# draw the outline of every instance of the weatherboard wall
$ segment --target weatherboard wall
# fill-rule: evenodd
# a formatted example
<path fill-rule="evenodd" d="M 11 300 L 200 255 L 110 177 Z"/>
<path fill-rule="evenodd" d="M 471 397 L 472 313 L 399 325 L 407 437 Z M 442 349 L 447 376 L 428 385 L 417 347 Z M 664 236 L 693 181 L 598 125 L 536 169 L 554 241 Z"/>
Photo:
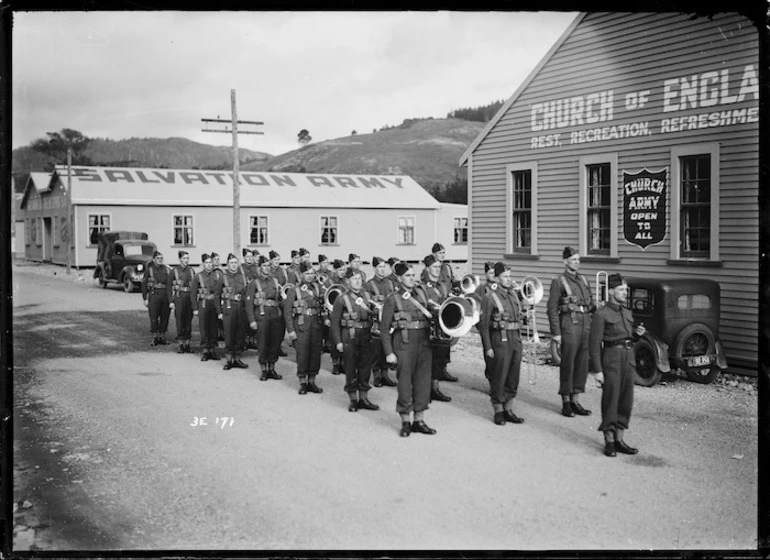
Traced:
<path fill-rule="evenodd" d="M 538 309 L 545 328 L 545 304 L 551 279 L 564 269 L 561 255 L 564 245 L 579 246 L 583 257 L 581 271 L 593 282 L 596 271 L 619 271 L 626 275 L 660 278 L 706 277 L 720 282 L 722 299 L 720 331 L 732 369 L 757 367 L 758 279 L 758 45 L 756 29 L 742 16 L 719 14 L 710 19 L 677 14 L 645 14 L 594 13 L 582 15 L 471 146 L 467 158 L 472 229 L 471 268 L 480 275 L 485 260 L 506 260 L 520 278 L 531 273 L 542 279 L 546 294 Z M 719 214 L 714 224 L 711 256 L 703 259 L 678 259 L 675 201 L 680 155 L 709 153 L 714 163 L 712 189 L 719 188 L 711 209 Z M 625 240 L 623 174 L 645 170 L 666 172 L 665 237 L 644 249 Z M 585 221 L 585 165 L 601 162 L 612 164 L 612 242 L 609 256 L 589 256 Z M 533 254 L 515 253 L 511 247 L 510 207 L 506 204 L 511 172 L 529 168 L 533 177 Z M 590 97 L 593 101 L 591 115 L 584 109 Z M 565 100 L 557 114 L 558 101 Z"/>

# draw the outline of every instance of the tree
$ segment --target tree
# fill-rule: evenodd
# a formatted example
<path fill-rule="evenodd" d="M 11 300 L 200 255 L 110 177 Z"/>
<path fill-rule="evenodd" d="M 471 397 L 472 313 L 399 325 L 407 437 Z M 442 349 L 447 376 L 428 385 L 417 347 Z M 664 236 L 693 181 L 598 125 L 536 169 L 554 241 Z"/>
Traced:
<path fill-rule="evenodd" d="M 303 147 L 307 145 L 312 139 L 307 129 L 302 129 L 298 134 L 298 141 Z"/>
<path fill-rule="evenodd" d="M 33 150 L 40 152 L 48 156 L 54 160 L 54 164 L 66 163 L 68 147 L 72 152 L 72 163 L 75 165 L 93 165 L 92 160 L 84 153 L 88 146 L 90 139 L 77 130 L 65 128 L 58 132 L 47 132 L 48 139 L 38 139 L 32 142 L 30 146 Z"/>

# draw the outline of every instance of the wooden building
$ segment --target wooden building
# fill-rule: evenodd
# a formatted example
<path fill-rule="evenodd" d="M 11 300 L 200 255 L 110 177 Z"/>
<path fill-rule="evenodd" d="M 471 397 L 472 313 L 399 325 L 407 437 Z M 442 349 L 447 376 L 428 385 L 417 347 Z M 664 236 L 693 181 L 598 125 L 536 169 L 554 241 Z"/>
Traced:
<path fill-rule="evenodd" d="M 469 190 L 470 258 L 472 270 L 480 275 L 485 260 L 506 260 L 520 276 L 536 275 L 547 291 L 538 311 L 544 317 L 550 279 L 563 271 L 562 250 L 565 245 L 578 246 L 582 257 L 581 272 L 593 281 L 597 271 L 618 271 L 627 275 L 656 278 L 710 278 L 718 281 L 722 290 L 720 332 L 731 371 L 755 374 L 757 364 L 759 219 L 758 210 L 758 30 L 741 15 L 719 14 L 710 18 L 671 13 L 581 13 L 465 152 L 459 163 L 467 166 Z"/>
<path fill-rule="evenodd" d="M 360 255 L 364 262 L 375 256 L 413 261 L 422 260 L 436 240 L 447 248 L 447 260 L 467 261 L 467 206 L 440 203 L 409 176 L 338 175 L 246 172 L 240 174 L 240 246 L 256 249 L 263 255 L 275 249 L 287 263 L 292 249 L 307 248 L 315 262 L 319 254 L 346 260 L 351 252 Z M 68 201 L 67 183 L 72 182 L 71 197 L 74 232 L 71 263 L 78 267 L 92 267 L 96 265 L 97 233 L 101 231 L 126 230 L 146 232 L 173 265 L 179 249 L 188 250 L 192 263 L 199 263 L 201 253 L 215 251 L 224 257 L 233 250 L 233 192 L 232 173 L 224 171 L 89 167 L 73 167 L 69 178 L 67 167 L 57 167 L 53 173 L 31 173 L 21 205 L 25 224 L 25 258 L 65 265 Z"/>

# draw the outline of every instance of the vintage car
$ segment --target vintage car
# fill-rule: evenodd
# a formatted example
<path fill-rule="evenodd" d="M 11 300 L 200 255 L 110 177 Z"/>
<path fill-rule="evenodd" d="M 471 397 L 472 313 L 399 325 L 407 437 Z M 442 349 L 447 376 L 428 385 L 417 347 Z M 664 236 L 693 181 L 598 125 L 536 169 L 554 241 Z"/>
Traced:
<path fill-rule="evenodd" d="M 635 346 L 636 368 L 636 383 L 645 386 L 651 386 L 658 382 L 662 374 L 671 371 L 672 366 L 681 369 L 691 381 L 702 383 L 711 383 L 719 372 L 727 368 L 723 347 L 719 339 L 720 301 L 720 286 L 716 281 L 705 279 L 651 279 L 628 277 L 629 293 L 628 303 L 637 325 L 642 323 L 648 331 Z"/>
<path fill-rule="evenodd" d="M 129 293 L 139 288 L 144 272 L 144 268 L 151 259 L 154 252 L 157 248 L 153 242 L 148 241 L 148 234 L 141 232 L 116 231 L 98 233 L 98 250 L 96 267 L 94 271 L 94 278 L 98 279 L 99 286 L 105 289 L 110 282 L 121 284 L 125 292 Z"/>

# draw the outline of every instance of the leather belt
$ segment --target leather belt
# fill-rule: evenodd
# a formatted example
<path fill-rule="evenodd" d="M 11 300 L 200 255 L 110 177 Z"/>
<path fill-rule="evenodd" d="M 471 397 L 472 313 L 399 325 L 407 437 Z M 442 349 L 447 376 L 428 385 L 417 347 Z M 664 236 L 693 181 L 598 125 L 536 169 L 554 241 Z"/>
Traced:
<path fill-rule="evenodd" d="M 242 294 L 232 294 L 229 299 L 232 301 L 241 301 L 241 300 L 243 296 Z"/>
<path fill-rule="evenodd" d="M 492 323 L 492 327 L 501 330 L 519 330 L 520 326 L 519 322 L 513 322 L 499 321 Z"/>
<path fill-rule="evenodd" d="M 413 330 L 428 328 L 430 324 L 426 321 L 409 321 L 411 322 L 406 322 L 402 329 Z"/>
<path fill-rule="evenodd" d="M 345 324 L 341 325 L 342 327 L 347 328 L 355 328 L 362 329 L 371 328 L 372 324 L 370 321 L 349 321 Z"/>
<path fill-rule="evenodd" d="M 273 307 L 278 306 L 280 305 L 278 301 L 274 299 L 266 299 L 260 304 L 255 301 L 255 306 L 264 305 L 262 306 Z"/>
<path fill-rule="evenodd" d="M 604 341 L 604 347 L 607 348 L 623 347 L 624 348 L 629 349 L 633 347 L 633 340 L 629 339 L 620 339 L 622 340 L 610 341 Z"/>
<path fill-rule="evenodd" d="M 166 284 L 162 283 L 155 283 L 152 287 L 154 288 L 152 289 L 159 288 L 165 288 L 166 286 Z"/>
<path fill-rule="evenodd" d="M 178 293 L 179 292 L 189 292 L 189 287 L 181 287 L 177 288 Z"/>
<path fill-rule="evenodd" d="M 315 316 L 319 314 L 319 310 L 315 308 L 310 308 L 305 310 L 300 314 L 310 316 Z"/>

